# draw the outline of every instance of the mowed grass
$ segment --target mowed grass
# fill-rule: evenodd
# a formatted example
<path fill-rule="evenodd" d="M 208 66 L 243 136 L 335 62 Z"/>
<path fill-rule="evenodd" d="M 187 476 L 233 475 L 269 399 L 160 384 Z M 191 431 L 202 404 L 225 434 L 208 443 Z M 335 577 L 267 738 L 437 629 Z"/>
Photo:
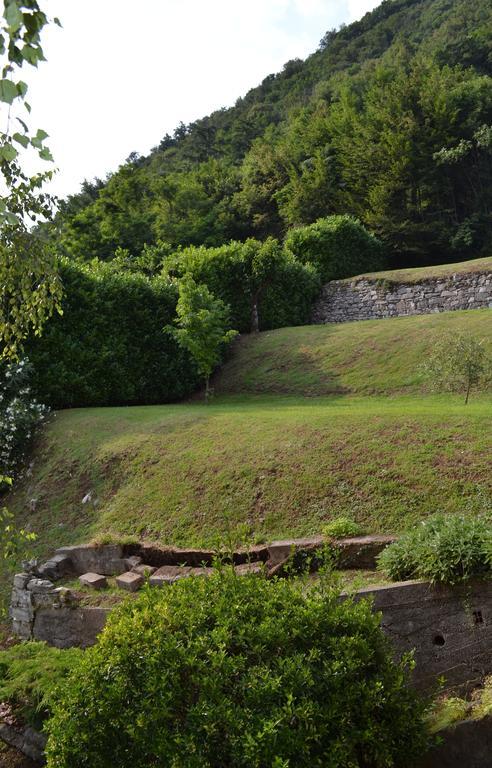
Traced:
<path fill-rule="evenodd" d="M 214 546 L 229 540 L 253 542 L 320 533 L 325 523 L 342 515 L 355 519 L 366 532 L 399 532 L 434 512 L 492 512 L 492 391 L 474 394 L 468 407 L 459 395 L 432 395 L 425 391 L 420 365 L 429 355 L 436 338 L 448 331 L 467 332 L 484 339 L 491 350 L 492 309 L 352 324 L 284 329 L 240 340 L 232 357 L 215 381 L 217 397 L 208 407 L 198 400 L 182 404 L 146 407 L 81 409 L 54 414 L 37 439 L 31 468 L 8 501 L 20 521 L 39 533 L 38 550 L 42 555 L 62 544 L 131 538 L 168 544 Z"/>
<path fill-rule="evenodd" d="M 8 504 L 39 534 L 38 550 L 43 553 L 59 545 L 91 540 L 132 538 L 184 545 L 210 545 L 241 535 L 251 542 L 318 533 L 326 522 L 342 514 L 358 521 L 367 532 L 396 532 L 407 528 L 431 513 L 465 510 L 474 514 L 492 506 L 492 396 L 475 397 L 467 407 L 455 396 L 293 398 L 288 396 L 240 396 L 221 398 L 212 405 L 192 404 L 148 407 L 92 409 L 61 412 L 52 418 L 38 442 L 30 477 L 21 482 Z M 88 492 L 93 495 L 90 502 L 81 503 Z"/>
<path fill-rule="evenodd" d="M 483 341 L 492 356 L 492 310 L 485 309 L 381 320 L 281 329 L 256 335 L 242 337 L 236 343 L 233 356 L 216 378 L 214 384 L 217 393 L 284 393 L 307 396 L 334 394 L 412 394 L 424 391 L 426 384 L 421 365 L 431 353 L 436 341 L 445 334 L 468 333 Z"/>
<path fill-rule="evenodd" d="M 366 273 L 355 278 L 348 278 L 345 282 L 350 282 L 355 279 L 367 278 L 373 280 L 386 280 L 390 282 L 403 283 L 414 283 L 434 278 L 446 278 L 456 274 L 492 272 L 492 257 L 477 259 L 458 263 L 407 269 L 381 271 L 373 273 Z"/>

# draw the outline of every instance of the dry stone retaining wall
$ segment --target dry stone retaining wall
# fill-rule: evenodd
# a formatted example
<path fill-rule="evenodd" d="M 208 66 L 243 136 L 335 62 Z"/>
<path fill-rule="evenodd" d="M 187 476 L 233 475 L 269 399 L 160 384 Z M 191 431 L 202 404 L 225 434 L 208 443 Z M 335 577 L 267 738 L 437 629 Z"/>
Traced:
<path fill-rule="evenodd" d="M 486 308 L 492 308 L 492 272 L 460 274 L 413 283 L 392 283 L 382 280 L 372 280 L 356 278 L 351 281 L 334 281 L 325 285 L 321 295 L 313 310 L 312 321 L 317 324 L 346 322 L 436 313 L 447 311 Z"/>

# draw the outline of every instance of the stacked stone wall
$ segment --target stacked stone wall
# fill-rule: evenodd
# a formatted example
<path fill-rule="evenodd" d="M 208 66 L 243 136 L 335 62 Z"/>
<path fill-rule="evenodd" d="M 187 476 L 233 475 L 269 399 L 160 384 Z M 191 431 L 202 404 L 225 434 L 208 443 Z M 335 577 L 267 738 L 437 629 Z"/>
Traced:
<path fill-rule="evenodd" d="M 492 272 L 459 274 L 413 283 L 394 283 L 384 280 L 372 280 L 356 278 L 351 281 L 334 281 L 325 285 L 313 311 L 312 320 L 316 324 L 335 323 L 427 314 L 459 310 L 492 308 Z"/>

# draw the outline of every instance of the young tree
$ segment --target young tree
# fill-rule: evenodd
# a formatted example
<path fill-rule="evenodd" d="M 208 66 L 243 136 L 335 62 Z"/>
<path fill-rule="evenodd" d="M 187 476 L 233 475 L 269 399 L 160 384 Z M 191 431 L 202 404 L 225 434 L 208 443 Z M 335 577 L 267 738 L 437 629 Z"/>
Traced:
<path fill-rule="evenodd" d="M 61 287 L 53 254 L 31 227 L 50 217 L 54 201 L 43 189 L 44 183 L 52 178 L 53 170 L 31 175 L 23 169 L 21 159 L 22 152 L 35 150 L 42 161 L 52 161 L 51 153 L 45 143 L 48 134 L 40 128 L 33 134 L 26 123 L 31 108 L 26 99 L 28 87 L 18 76 L 24 64 L 36 67 L 44 58 L 39 36 L 49 20 L 35 0 L 5 0 L 3 16 L 0 21 L 0 102 L 7 107 L 4 124 L 0 126 L 0 267 L 0 357 L 17 358 L 29 331 L 39 333 L 44 323 L 59 303 Z"/>
<path fill-rule="evenodd" d="M 210 377 L 214 369 L 220 361 L 223 347 L 231 341 L 237 335 L 237 331 L 229 329 L 229 307 L 219 299 L 216 299 L 206 286 L 197 284 L 190 276 L 185 276 L 181 281 L 179 287 L 179 299 L 177 305 L 177 328 L 166 328 L 175 338 L 180 346 L 188 351 L 196 362 L 199 374 L 205 379 L 205 397 L 208 404 L 210 394 Z"/>
<path fill-rule="evenodd" d="M 436 345 L 429 359 L 422 367 L 433 389 L 440 390 L 465 393 L 465 404 L 468 404 L 471 390 L 485 384 L 490 375 L 492 362 L 486 351 L 483 341 L 466 334 L 449 334 L 442 338 Z"/>

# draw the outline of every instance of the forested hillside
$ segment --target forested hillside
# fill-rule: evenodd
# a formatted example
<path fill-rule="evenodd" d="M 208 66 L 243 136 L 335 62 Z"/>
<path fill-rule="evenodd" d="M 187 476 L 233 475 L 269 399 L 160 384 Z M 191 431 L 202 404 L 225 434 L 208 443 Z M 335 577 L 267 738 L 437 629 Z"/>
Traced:
<path fill-rule="evenodd" d="M 387 245 L 391 267 L 453 261 L 491 253 L 492 163 L 492 5 L 491 0 L 387 0 L 357 23 L 325 34 L 317 51 L 305 61 L 290 60 L 279 74 L 272 74 L 229 109 L 221 110 L 165 136 L 147 158 L 133 154 L 109 179 L 84 182 L 81 193 L 64 201 L 57 219 L 57 237 L 66 255 L 79 259 L 112 259 L 117 249 L 125 249 L 132 258 L 140 257 L 145 245 L 159 244 L 160 256 L 186 245 L 219 246 L 232 239 L 282 237 L 288 229 L 333 214 L 354 214 Z"/>

